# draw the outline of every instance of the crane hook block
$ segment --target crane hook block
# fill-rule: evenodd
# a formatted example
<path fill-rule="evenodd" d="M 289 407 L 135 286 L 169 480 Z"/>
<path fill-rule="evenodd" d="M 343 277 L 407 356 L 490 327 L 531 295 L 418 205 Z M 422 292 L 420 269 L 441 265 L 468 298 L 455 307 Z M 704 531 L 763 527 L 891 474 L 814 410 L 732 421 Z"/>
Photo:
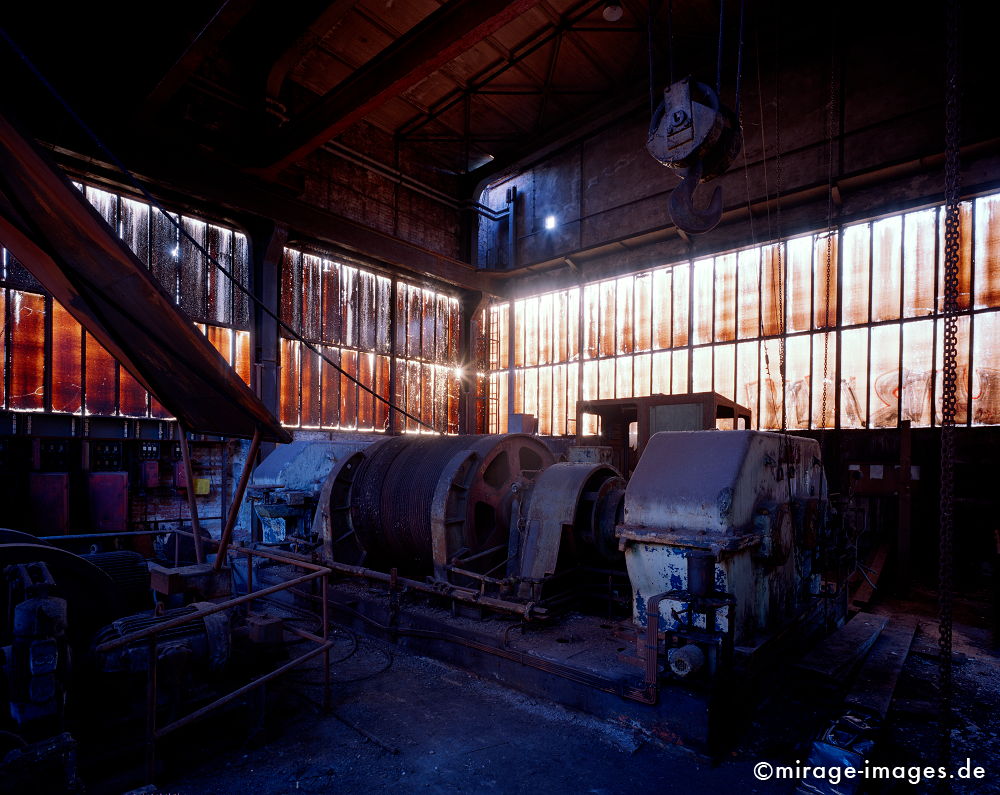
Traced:
<path fill-rule="evenodd" d="M 687 77 L 664 89 L 664 99 L 653 114 L 647 141 L 647 149 L 653 158 L 682 175 L 682 181 L 671 195 L 669 206 L 672 219 L 678 228 L 690 233 L 704 233 L 715 227 L 721 218 L 722 210 L 721 192 L 717 187 L 706 210 L 697 210 L 693 202 L 694 190 L 700 182 L 706 182 L 724 173 L 742 148 L 742 133 L 738 120 L 730 110 L 722 105 L 716 92 L 705 84 Z"/>

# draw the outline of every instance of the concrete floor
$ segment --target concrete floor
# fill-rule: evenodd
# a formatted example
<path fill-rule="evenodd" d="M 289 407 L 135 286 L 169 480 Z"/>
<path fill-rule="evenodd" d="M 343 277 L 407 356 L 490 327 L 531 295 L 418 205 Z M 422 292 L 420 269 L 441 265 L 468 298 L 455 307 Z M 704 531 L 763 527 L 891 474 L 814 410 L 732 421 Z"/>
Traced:
<path fill-rule="evenodd" d="M 259 794 L 422 791 L 452 793 L 484 792 L 693 793 L 790 793 L 796 782 L 755 780 L 755 763 L 790 764 L 800 757 L 834 705 L 807 684 L 790 682 L 762 705 L 740 745 L 716 766 L 683 748 L 657 746 L 634 733 L 436 662 L 363 638 L 354 654 L 332 668 L 334 679 L 332 713 L 322 713 L 316 667 L 272 687 L 267 696 L 266 718 L 257 731 L 248 711 L 230 713 L 191 731 L 177 746 L 163 748 L 164 768 L 158 780 L 161 791 L 197 795 L 250 792 Z M 1000 793 L 1000 663 L 984 631 L 956 626 L 956 695 L 958 722 L 953 733 L 956 760 L 970 756 L 989 771 L 986 781 L 952 783 L 954 793 Z M 880 759 L 893 765 L 934 764 L 937 730 L 933 708 L 934 626 L 922 604 L 910 603 L 894 606 L 918 617 L 919 629 L 897 693 L 898 708 L 891 715 Z M 338 642 L 334 658 L 352 650 L 346 634 Z M 907 784 L 894 791 L 915 791 Z M 934 791 L 924 784 L 917 791 Z"/>

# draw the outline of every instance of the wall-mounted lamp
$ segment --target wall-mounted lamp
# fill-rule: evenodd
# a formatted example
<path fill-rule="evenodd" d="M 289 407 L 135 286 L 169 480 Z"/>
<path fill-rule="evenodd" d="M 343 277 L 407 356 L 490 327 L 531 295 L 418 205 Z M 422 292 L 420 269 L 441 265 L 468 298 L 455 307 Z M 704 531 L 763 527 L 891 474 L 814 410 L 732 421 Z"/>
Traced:
<path fill-rule="evenodd" d="M 545 230 L 553 230 L 556 226 L 556 219 L 554 215 L 549 215 L 545 217 L 544 225 Z"/>

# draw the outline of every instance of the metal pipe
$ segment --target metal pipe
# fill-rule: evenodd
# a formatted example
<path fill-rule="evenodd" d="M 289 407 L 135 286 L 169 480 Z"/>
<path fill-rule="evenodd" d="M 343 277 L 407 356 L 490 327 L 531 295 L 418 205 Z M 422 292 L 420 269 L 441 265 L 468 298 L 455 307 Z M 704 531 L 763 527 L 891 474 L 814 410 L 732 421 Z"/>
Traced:
<path fill-rule="evenodd" d="M 214 566 L 214 571 L 220 571 L 229 545 L 232 533 L 243 499 L 245 491 L 252 469 L 252 463 L 255 459 L 260 446 L 261 438 L 260 428 L 256 428 L 251 443 L 249 452 L 235 492 L 221 537 Z"/>
<path fill-rule="evenodd" d="M 186 433 L 179 420 L 177 430 L 186 477 L 186 492 L 194 538 L 194 543 L 196 562 L 200 564 L 204 562 L 204 551 L 202 545 L 201 532 L 194 489 L 193 473 Z"/>
<path fill-rule="evenodd" d="M 212 605 L 196 612 L 175 618 L 159 624 L 153 625 L 129 635 L 109 641 L 97 647 L 96 651 L 101 653 L 113 650 L 190 622 L 199 618 L 229 609 L 253 600 L 312 580 L 322 576 L 324 572 L 320 570 L 269 587 L 257 592 Z"/>
<path fill-rule="evenodd" d="M 275 670 L 261 676 L 236 690 L 165 726 L 155 732 L 155 739 L 160 739 L 170 733 L 200 719 L 210 712 L 233 701 L 248 692 L 281 675 L 291 669 L 311 659 L 321 653 L 328 653 L 329 649 L 333 644 L 328 641 L 322 645 L 298 657 Z"/>
<path fill-rule="evenodd" d="M 39 540 L 51 541 L 70 540 L 83 540 L 137 536 L 174 534 L 192 536 L 192 533 L 178 529 L 171 529 L 165 530 L 151 529 L 139 531 L 126 531 L 95 533 L 36 536 Z M 218 544 L 218 540 L 202 538 L 203 541 L 214 544 Z M 218 519 L 222 517 L 212 517 L 208 520 Z M 162 520 L 164 522 L 177 520 Z M 151 522 L 160 520 L 149 520 Z"/>

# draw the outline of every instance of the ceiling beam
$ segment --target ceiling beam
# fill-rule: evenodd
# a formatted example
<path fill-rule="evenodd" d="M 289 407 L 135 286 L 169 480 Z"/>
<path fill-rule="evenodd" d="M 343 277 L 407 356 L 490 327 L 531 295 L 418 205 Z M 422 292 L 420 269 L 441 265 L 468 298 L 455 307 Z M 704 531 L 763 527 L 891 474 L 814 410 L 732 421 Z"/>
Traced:
<path fill-rule="evenodd" d="M 140 118 L 148 121 L 156 117 L 163 108 L 183 85 L 191 78 L 207 57 L 215 53 L 221 43 L 252 8 L 256 4 L 256 0 L 224 0 L 213 15 L 191 41 L 175 62 L 167 71 L 152 90 L 144 102 L 140 111 Z"/>
<path fill-rule="evenodd" d="M 272 179 L 284 168 L 298 161 L 384 104 L 416 84 L 448 62 L 470 49 L 486 37 L 538 4 L 541 0 L 451 0 L 324 96 L 309 110 L 277 132 L 266 150 L 268 154 L 263 167 L 256 172 Z"/>

